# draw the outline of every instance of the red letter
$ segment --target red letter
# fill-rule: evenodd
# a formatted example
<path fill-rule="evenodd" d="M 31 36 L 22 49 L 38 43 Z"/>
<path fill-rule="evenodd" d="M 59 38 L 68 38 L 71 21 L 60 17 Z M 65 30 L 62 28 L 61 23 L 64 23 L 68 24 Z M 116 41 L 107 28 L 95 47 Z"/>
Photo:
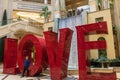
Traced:
<path fill-rule="evenodd" d="M 16 39 L 7 38 L 5 39 L 5 43 L 4 56 L 4 62 L 3 73 L 8 74 L 15 74 L 19 73 L 19 69 L 17 67 L 16 69 L 17 57 L 17 50 L 18 46 L 17 48 L 18 45 L 17 44 L 18 40 Z"/>
<path fill-rule="evenodd" d="M 79 68 L 79 80 L 86 80 L 87 73 L 86 64 L 86 53 L 85 55 L 86 50 L 91 49 L 105 49 L 106 47 L 106 42 L 104 41 L 97 41 L 85 42 L 85 34 L 86 34 L 92 31 L 103 32 L 107 33 L 107 26 L 106 22 L 102 22 L 100 23 L 95 23 L 86 25 L 78 26 L 76 27 L 77 31 L 77 39 L 78 43 L 77 41 L 78 49 L 78 54 Z"/>
<path fill-rule="evenodd" d="M 67 70 L 69 57 L 70 49 L 72 35 L 73 31 L 67 28 L 63 28 L 65 29 L 60 29 L 60 38 L 58 42 L 58 34 L 50 31 L 44 32 L 45 36 L 46 43 L 47 49 L 48 58 L 50 66 L 51 78 L 53 80 L 63 80 L 63 78 L 67 77 Z"/>
<path fill-rule="evenodd" d="M 29 34 L 25 36 L 24 36 L 20 43 L 19 47 L 18 60 L 18 64 L 21 71 L 23 71 L 23 64 L 25 57 L 25 56 L 29 56 L 31 63 L 30 67 L 29 68 L 29 74 L 30 76 L 34 76 L 36 74 L 40 73 L 42 70 L 42 68 L 46 68 L 47 62 L 47 58 L 46 60 L 47 55 L 46 51 L 45 40 L 42 38 L 41 37 L 30 34 Z M 34 62 L 31 58 L 31 54 L 33 47 L 34 45 L 35 51 L 35 60 Z"/>

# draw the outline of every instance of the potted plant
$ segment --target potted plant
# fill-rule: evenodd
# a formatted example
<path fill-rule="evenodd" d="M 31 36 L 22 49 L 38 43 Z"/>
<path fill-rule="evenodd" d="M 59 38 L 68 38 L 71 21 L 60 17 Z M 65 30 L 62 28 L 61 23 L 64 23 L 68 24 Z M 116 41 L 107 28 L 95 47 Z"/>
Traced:
<path fill-rule="evenodd" d="M 44 16 L 45 21 L 46 22 L 44 23 L 49 22 L 49 16 L 51 13 L 51 11 L 49 11 L 48 6 L 46 6 L 42 8 L 43 12 L 40 13 L 40 16 Z"/>
<path fill-rule="evenodd" d="M 99 68 L 98 67 L 100 68 L 101 66 L 100 61 L 99 63 L 98 59 L 91 59 L 90 62 L 92 68 L 95 67 Z"/>
<path fill-rule="evenodd" d="M 118 58 L 114 59 L 111 59 L 110 66 L 113 67 L 119 67 L 120 65 L 120 59 Z"/>

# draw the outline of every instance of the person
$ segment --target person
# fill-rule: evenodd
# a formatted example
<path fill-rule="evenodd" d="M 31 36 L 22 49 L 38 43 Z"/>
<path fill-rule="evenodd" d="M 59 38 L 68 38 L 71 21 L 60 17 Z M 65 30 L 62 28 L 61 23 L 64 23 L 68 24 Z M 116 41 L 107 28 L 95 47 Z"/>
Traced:
<path fill-rule="evenodd" d="M 30 61 L 28 56 L 26 56 L 24 63 L 24 69 L 22 75 L 23 78 L 25 73 L 26 71 L 27 73 L 27 77 L 29 74 L 29 69 Z"/>
<path fill-rule="evenodd" d="M 101 10 L 101 5 L 102 7 L 101 3 L 101 0 L 97 0 L 98 9 Z"/>

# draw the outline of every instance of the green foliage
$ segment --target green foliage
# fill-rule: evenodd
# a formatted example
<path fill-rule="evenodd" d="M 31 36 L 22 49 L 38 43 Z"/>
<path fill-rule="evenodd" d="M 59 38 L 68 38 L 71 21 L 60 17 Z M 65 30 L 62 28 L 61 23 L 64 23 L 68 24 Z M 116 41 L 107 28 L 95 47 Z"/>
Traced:
<path fill-rule="evenodd" d="M 99 37 L 98 40 L 100 41 L 101 40 L 105 40 L 105 38 L 103 37 Z"/>
<path fill-rule="evenodd" d="M 98 59 L 91 59 L 90 62 L 103 62 L 101 61 L 110 62 L 108 63 L 113 62 L 120 62 L 120 59 L 119 58 L 113 59 L 108 59 L 104 57 L 102 57 Z"/>
<path fill-rule="evenodd" d="M 110 9 L 112 9 L 114 5 L 114 0 L 110 0 Z"/>
<path fill-rule="evenodd" d="M 4 40 L 6 37 L 7 36 L 0 38 L 0 62 L 3 62 L 4 52 Z"/>
<path fill-rule="evenodd" d="M 99 57 L 98 61 L 106 61 L 107 59 L 107 53 L 105 49 L 102 49 L 98 50 Z"/>
<path fill-rule="evenodd" d="M 7 23 L 7 13 L 5 9 L 4 11 L 2 21 L 2 25 L 6 25 Z"/>
<path fill-rule="evenodd" d="M 90 62 L 98 62 L 98 59 L 90 59 Z"/>
<path fill-rule="evenodd" d="M 41 15 L 39 16 L 44 16 L 45 20 L 45 22 L 48 22 L 49 16 L 51 13 L 51 11 L 49 11 L 48 6 L 46 6 L 42 8 L 43 12 L 39 14 Z"/>
<path fill-rule="evenodd" d="M 117 34 L 117 30 L 118 30 L 116 25 L 115 25 L 111 28 L 113 28 L 113 34 Z"/>
<path fill-rule="evenodd" d="M 120 59 L 118 58 L 114 59 L 110 59 L 110 62 L 120 62 Z"/>
<path fill-rule="evenodd" d="M 102 57 L 98 59 L 98 62 L 106 61 L 107 63 L 108 59 L 106 57 Z"/>
<path fill-rule="evenodd" d="M 116 57 L 120 60 L 120 56 Z"/>
<path fill-rule="evenodd" d="M 104 50 L 100 50 L 99 54 L 101 54 L 100 57 L 105 57 L 105 59 L 107 55 L 106 54 L 106 50 L 102 49 Z"/>

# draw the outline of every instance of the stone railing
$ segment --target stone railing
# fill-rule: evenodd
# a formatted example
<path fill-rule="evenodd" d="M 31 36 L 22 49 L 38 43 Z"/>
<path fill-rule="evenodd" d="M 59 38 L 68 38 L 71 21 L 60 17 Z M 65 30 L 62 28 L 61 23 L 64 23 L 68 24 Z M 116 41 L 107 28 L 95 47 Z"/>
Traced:
<path fill-rule="evenodd" d="M 43 23 L 41 23 L 31 19 L 29 19 L 28 24 L 30 26 L 32 26 L 38 28 L 42 30 L 44 30 L 43 27 Z"/>

